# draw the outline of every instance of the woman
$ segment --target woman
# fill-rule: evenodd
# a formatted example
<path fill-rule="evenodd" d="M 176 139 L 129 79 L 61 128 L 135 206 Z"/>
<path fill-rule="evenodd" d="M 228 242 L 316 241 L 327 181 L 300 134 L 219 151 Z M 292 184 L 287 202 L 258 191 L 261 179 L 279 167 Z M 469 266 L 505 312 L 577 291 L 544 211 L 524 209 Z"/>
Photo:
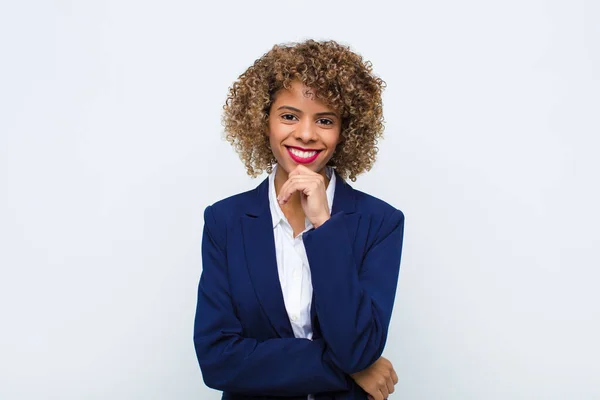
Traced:
<path fill-rule="evenodd" d="M 224 109 L 225 137 L 235 146 L 251 177 L 266 171 L 270 174 L 257 188 L 221 200 L 205 209 L 202 245 L 203 270 L 199 286 L 194 332 L 196 354 L 207 386 L 224 391 L 222 399 L 386 399 L 398 380 L 390 362 L 382 357 L 393 306 L 401 257 L 404 221 L 402 212 L 381 200 L 352 188 L 345 180 L 370 169 L 376 157 L 376 144 L 383 131 L 381 92 L 386 83 L 373 75 L 370 63 L 337 42 L 308 41 L 289 45 L 277 45 L 253 64 L 231 87 Z"/>

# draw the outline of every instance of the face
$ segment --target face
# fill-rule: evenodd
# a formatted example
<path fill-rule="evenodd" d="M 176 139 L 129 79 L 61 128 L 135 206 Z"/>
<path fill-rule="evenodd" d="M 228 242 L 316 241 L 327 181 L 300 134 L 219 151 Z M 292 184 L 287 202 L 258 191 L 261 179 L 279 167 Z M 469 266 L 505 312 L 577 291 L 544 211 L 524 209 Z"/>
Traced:
<path fill-rule="evenodd" d="M 267 133 L 272 151 L 279 165 L 278 170 L 283 169 L 288 174 L 300 164 L 304 165 L 313 171 L 325 175 L 325 166 L 332 156 L 341 138 L 341 119 L 339 114 L 316 98 L 316 92 L 300 82 L 296 81 L 291 84 L 291 89 L 281 89 L 276 95 L 269 112 L 269 124 Z"/>

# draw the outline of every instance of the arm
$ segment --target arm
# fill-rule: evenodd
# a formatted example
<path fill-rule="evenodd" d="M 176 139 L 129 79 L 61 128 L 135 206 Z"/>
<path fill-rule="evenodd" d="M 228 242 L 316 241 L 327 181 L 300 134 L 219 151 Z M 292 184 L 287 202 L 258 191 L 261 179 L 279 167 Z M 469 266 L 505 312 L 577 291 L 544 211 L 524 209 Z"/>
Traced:
<path fill-rule="evenodd" d="M 223 243 L 216 235 L 218 226 L 209 205 L 204 212 L 205 223 L 202 242 L 202 252 L 203 270 L 199 284 L 198 297 L 194 328 L 194 342 L 196 353 L 206 385 L 214 389 L 251 395 L 282 396 L 304 395 L 312 393 L 347 390 L 350 386 L 351 379 L 332 363 L 324 341 L 293 338 L 277 338 L 260 342 L 255 339 L 242 337 L 242 326 L 235 314 L 230 296 L 226 267 L 226 255 Z"/>
<path fill-rule="evenodd" d="M 347 230 L 344 213 L 337 213 L 316 229 L 307 232 L 303 238 L 311 270 L 316 310 L 320 323 L 323 336 L 332 354 L 335 363 L 346 373 L 353 374 L 370 366 L 381 356 L 385 344 L 395 296 L 403 241 L 404 215 L 400 210 L 396 210 L 385 217 L 372 245 L 367 251 L 360 266 L 356 265 L 349 234 Z"/>

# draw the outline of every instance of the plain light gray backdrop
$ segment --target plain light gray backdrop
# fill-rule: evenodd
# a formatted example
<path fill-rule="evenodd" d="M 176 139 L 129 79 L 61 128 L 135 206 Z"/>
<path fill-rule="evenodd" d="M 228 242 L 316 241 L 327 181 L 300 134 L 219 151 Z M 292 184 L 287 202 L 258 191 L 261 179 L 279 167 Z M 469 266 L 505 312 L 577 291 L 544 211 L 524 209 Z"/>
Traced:
<path fill-rule="evenodd" d="M 413 1 L 409 2 L 293 1 L 222 2 L 174 1 L 3 1 L 0 13 L 0 399 L 219 399 L 219 393 L 204 387 L 191 342 L 196 290 L 201 268 L 200 246 L 204 207 L 221 198 L 256 186 L 265 178 L 249 179 L 235 151 L 222 139 L 221 108 L 232 81 L 274 44 L 311 38 L 339 40 L 364 56 L 388 85 L 384 97 L 386 129 L 376 166 L 351 185 L 392 203 L 406 214 L 404 251 L 397 297 L 386 350 L 400 377 L 393 399 L 600 399 L 600 260 L 598 160 L 600 125 L 600 6 L 595 1 Z"/>

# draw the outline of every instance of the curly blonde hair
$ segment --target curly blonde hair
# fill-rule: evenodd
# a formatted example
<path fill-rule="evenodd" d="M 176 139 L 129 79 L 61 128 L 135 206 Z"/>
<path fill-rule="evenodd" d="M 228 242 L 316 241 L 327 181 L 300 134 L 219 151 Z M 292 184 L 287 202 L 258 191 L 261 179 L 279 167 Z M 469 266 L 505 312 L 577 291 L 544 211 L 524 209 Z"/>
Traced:
<path fill-rule="evenodd" d="M 341 140 L 327 165 L 333 166 L 342 178 L 356 181 L 356 176 L 365 171 L 369 171 L 376 159 L 378 139 L 383 135 L 384 125 L 381 94 L 386 85 L 384 81 L 372 73 L 372 64 L 346 47 L 334 41 L 316 41 L 311 39 L 303 42 L 276 45 L 247 69 L 229 89 L 222 120 L 225 131 L 225 139 L 232 144 L 244 163 L 249 175 L 256 177 L 264 171 L 271 173 L 276 160 L 269 146 L 269 139 L 266 133 L 268 126 L 269 111 L 275 95 L 282 88 L 290 89 L 292 81 L 297 80 L 316 91 L 316 96 L 328 106 L 339 112 L 342 118 L 341 131 Z"/>

